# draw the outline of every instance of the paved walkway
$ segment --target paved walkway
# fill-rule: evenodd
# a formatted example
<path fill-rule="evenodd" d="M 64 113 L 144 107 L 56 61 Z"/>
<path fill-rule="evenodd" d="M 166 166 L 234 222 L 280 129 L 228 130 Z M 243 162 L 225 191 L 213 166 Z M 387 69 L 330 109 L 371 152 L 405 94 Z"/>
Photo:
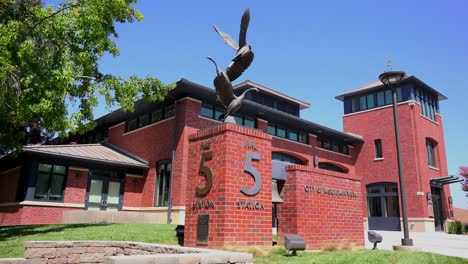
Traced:
<path fill-rule="evenodd" d="M 413 241 L 414 246 L 419 248 L 425 252 L 437 253 L 443 255 L 460 257 L 464 258 L 468 258 L 468 235 L 453 235 L 440 232 L 422 233 L 424 232 L 410 232 L 409 236 Z M 383 241 L 377 245 L 377 249 L 393 250 L 392 245 L 401 245 L 401 238 L 403 238 L 403 232 L 397 231 L 374 231 L 383 236 Z M 367 238 L 367 230 L 365 233 L 366 249 L 372 249 L 374 245 L 370 243 Z"/>

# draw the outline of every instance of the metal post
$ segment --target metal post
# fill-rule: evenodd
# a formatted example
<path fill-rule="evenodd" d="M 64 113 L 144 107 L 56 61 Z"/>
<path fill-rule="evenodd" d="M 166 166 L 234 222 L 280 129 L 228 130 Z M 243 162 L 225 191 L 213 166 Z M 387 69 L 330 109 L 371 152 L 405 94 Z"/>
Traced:
<path fill-rule="evenodd" d="M 403 177 L 403 171 L 401 157 L 400 135 L 399 130 L 398 112 L 397 107 L 397 98 L 396 87 L 392 85 L 393 109 L 394 121 L 395 135 L 396 139 L 397 155 L 398 171 L 400 186 L 399 190 L 401 199 L 402 211 L 403 223 L 404 237 L 401 241 L 403 246 L 413 246 L 413 241 L 409 237 L 408 223 L 406 206 L 405 183 Z"/>

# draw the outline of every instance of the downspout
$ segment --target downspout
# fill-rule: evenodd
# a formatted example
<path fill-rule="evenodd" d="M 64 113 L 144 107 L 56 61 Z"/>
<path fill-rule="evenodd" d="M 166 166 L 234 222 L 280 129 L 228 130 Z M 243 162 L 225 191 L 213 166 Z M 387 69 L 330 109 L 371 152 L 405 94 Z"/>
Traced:
<path fill-rule="evenodd" d="M 173 183 L 175 158 L 177 133 L 177 102 L 174 97 L 174 123 L 173 127 L 174 131 L 173 144 L 172 149 L 171 168 L 169 185 L 169 194 L 168 201 L 169 199 L 167 218 L 167 224 L 171 224 L 172 221 L 171 216 L 173 203 L 172 201 Z"/>

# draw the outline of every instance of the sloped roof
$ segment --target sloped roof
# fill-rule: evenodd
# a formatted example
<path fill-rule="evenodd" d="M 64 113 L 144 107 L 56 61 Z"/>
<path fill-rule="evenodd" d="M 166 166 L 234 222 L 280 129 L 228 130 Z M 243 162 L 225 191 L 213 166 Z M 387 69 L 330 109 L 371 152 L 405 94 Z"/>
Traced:
<path fill-rule="evenodd" d="M 101 144 L 80 144 L 58 145 L 25 146 L 25 153 L 31 154 L 35 154 L 60 158 L 93 162 L 116 166 L 125 167 L 138 168 L 142 169 L 149 168 L 148 162 L 126 151 L 107 143 Z"/>
<path fill-rule="evenodd" d="M 247 80 L 238 84 L 233 87 L 235 89 L 239 89 L 246 86 L 250 87 L 254 87 L 264 91 L 269 94 L 279 97 L 288 101 L 291 102 L 298 104 L 300 108 L 300 110 L 306 109 L 310 107 L 310 104 L 301 100 L 292 97 L 279 92 L 267 87 L 254 82 L 249 80 Z"/>
<path fill-rule="evenodd" d="M 337 99 L 341 101 L 343 101 L 345 97 L 358 94 L 363 93 L 367 91 L 375 90 L 379 89 L 384 86 L 382 82 L 379 80 L 377 80 L 370 83 L 361 86 L 344 93 L 335 97 Z M 415 82 L 434 93 L 437 95 L 439 101 L 447 99 L 448 98 L 419 79 L 414 76 L 410 75 L 411 76 L 406 76 L 402 79 L 401 83 L 410 82 Z"/>

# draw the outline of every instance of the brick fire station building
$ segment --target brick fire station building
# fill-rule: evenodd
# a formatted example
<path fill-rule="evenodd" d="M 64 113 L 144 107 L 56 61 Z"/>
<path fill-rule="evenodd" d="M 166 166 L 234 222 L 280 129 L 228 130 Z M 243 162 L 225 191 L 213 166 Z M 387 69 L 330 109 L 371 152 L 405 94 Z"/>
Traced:
<path fill-rule="evenodd" d="M 300 111 L 309 107 L 307 103 L 250 81 L 242 82 L 234 87 L 237 94 L 254 86 L 260 91 L 248 93 L 241 109 L 235 117 L 237 125 L 224 124 L 217 120 L 223 111 L 214 89 L 181 79 L 163 102 L 151 103 L 140 101 L 136 103 L 134 112 L 115 111 L 98 119 L 96 129 L 83 135 L 55 140 L 42 146 L 27 146 L 18 158 L 3 157 L 0 161 L 0 225 L 18 225 L 113 221 L 122 222 L 165 223 L 185 224 L 185 241 L 187 245 L 221 246 L 226 245 L 271 245 L 272 226 L 280 239 L 287 233 L 299 234 L 306 239 L 308 248 L 317 249 L 327 244 L 364 245 L 363 229 L 400 230 L 400 204 L 391 94 L 379 80 L 337 96 L 344 106 L 344 133 L 301 118 Z M 398 106 L 410 231 L 429 231 L 443 230 L 445 221 L 452 219 L 452 206 L 448 184 L 456 180 L 448 175 L 442 121 L 438 102 L 447 98 L 414 76 L 408 76 L 402 81 L 398 91 Z"/>

